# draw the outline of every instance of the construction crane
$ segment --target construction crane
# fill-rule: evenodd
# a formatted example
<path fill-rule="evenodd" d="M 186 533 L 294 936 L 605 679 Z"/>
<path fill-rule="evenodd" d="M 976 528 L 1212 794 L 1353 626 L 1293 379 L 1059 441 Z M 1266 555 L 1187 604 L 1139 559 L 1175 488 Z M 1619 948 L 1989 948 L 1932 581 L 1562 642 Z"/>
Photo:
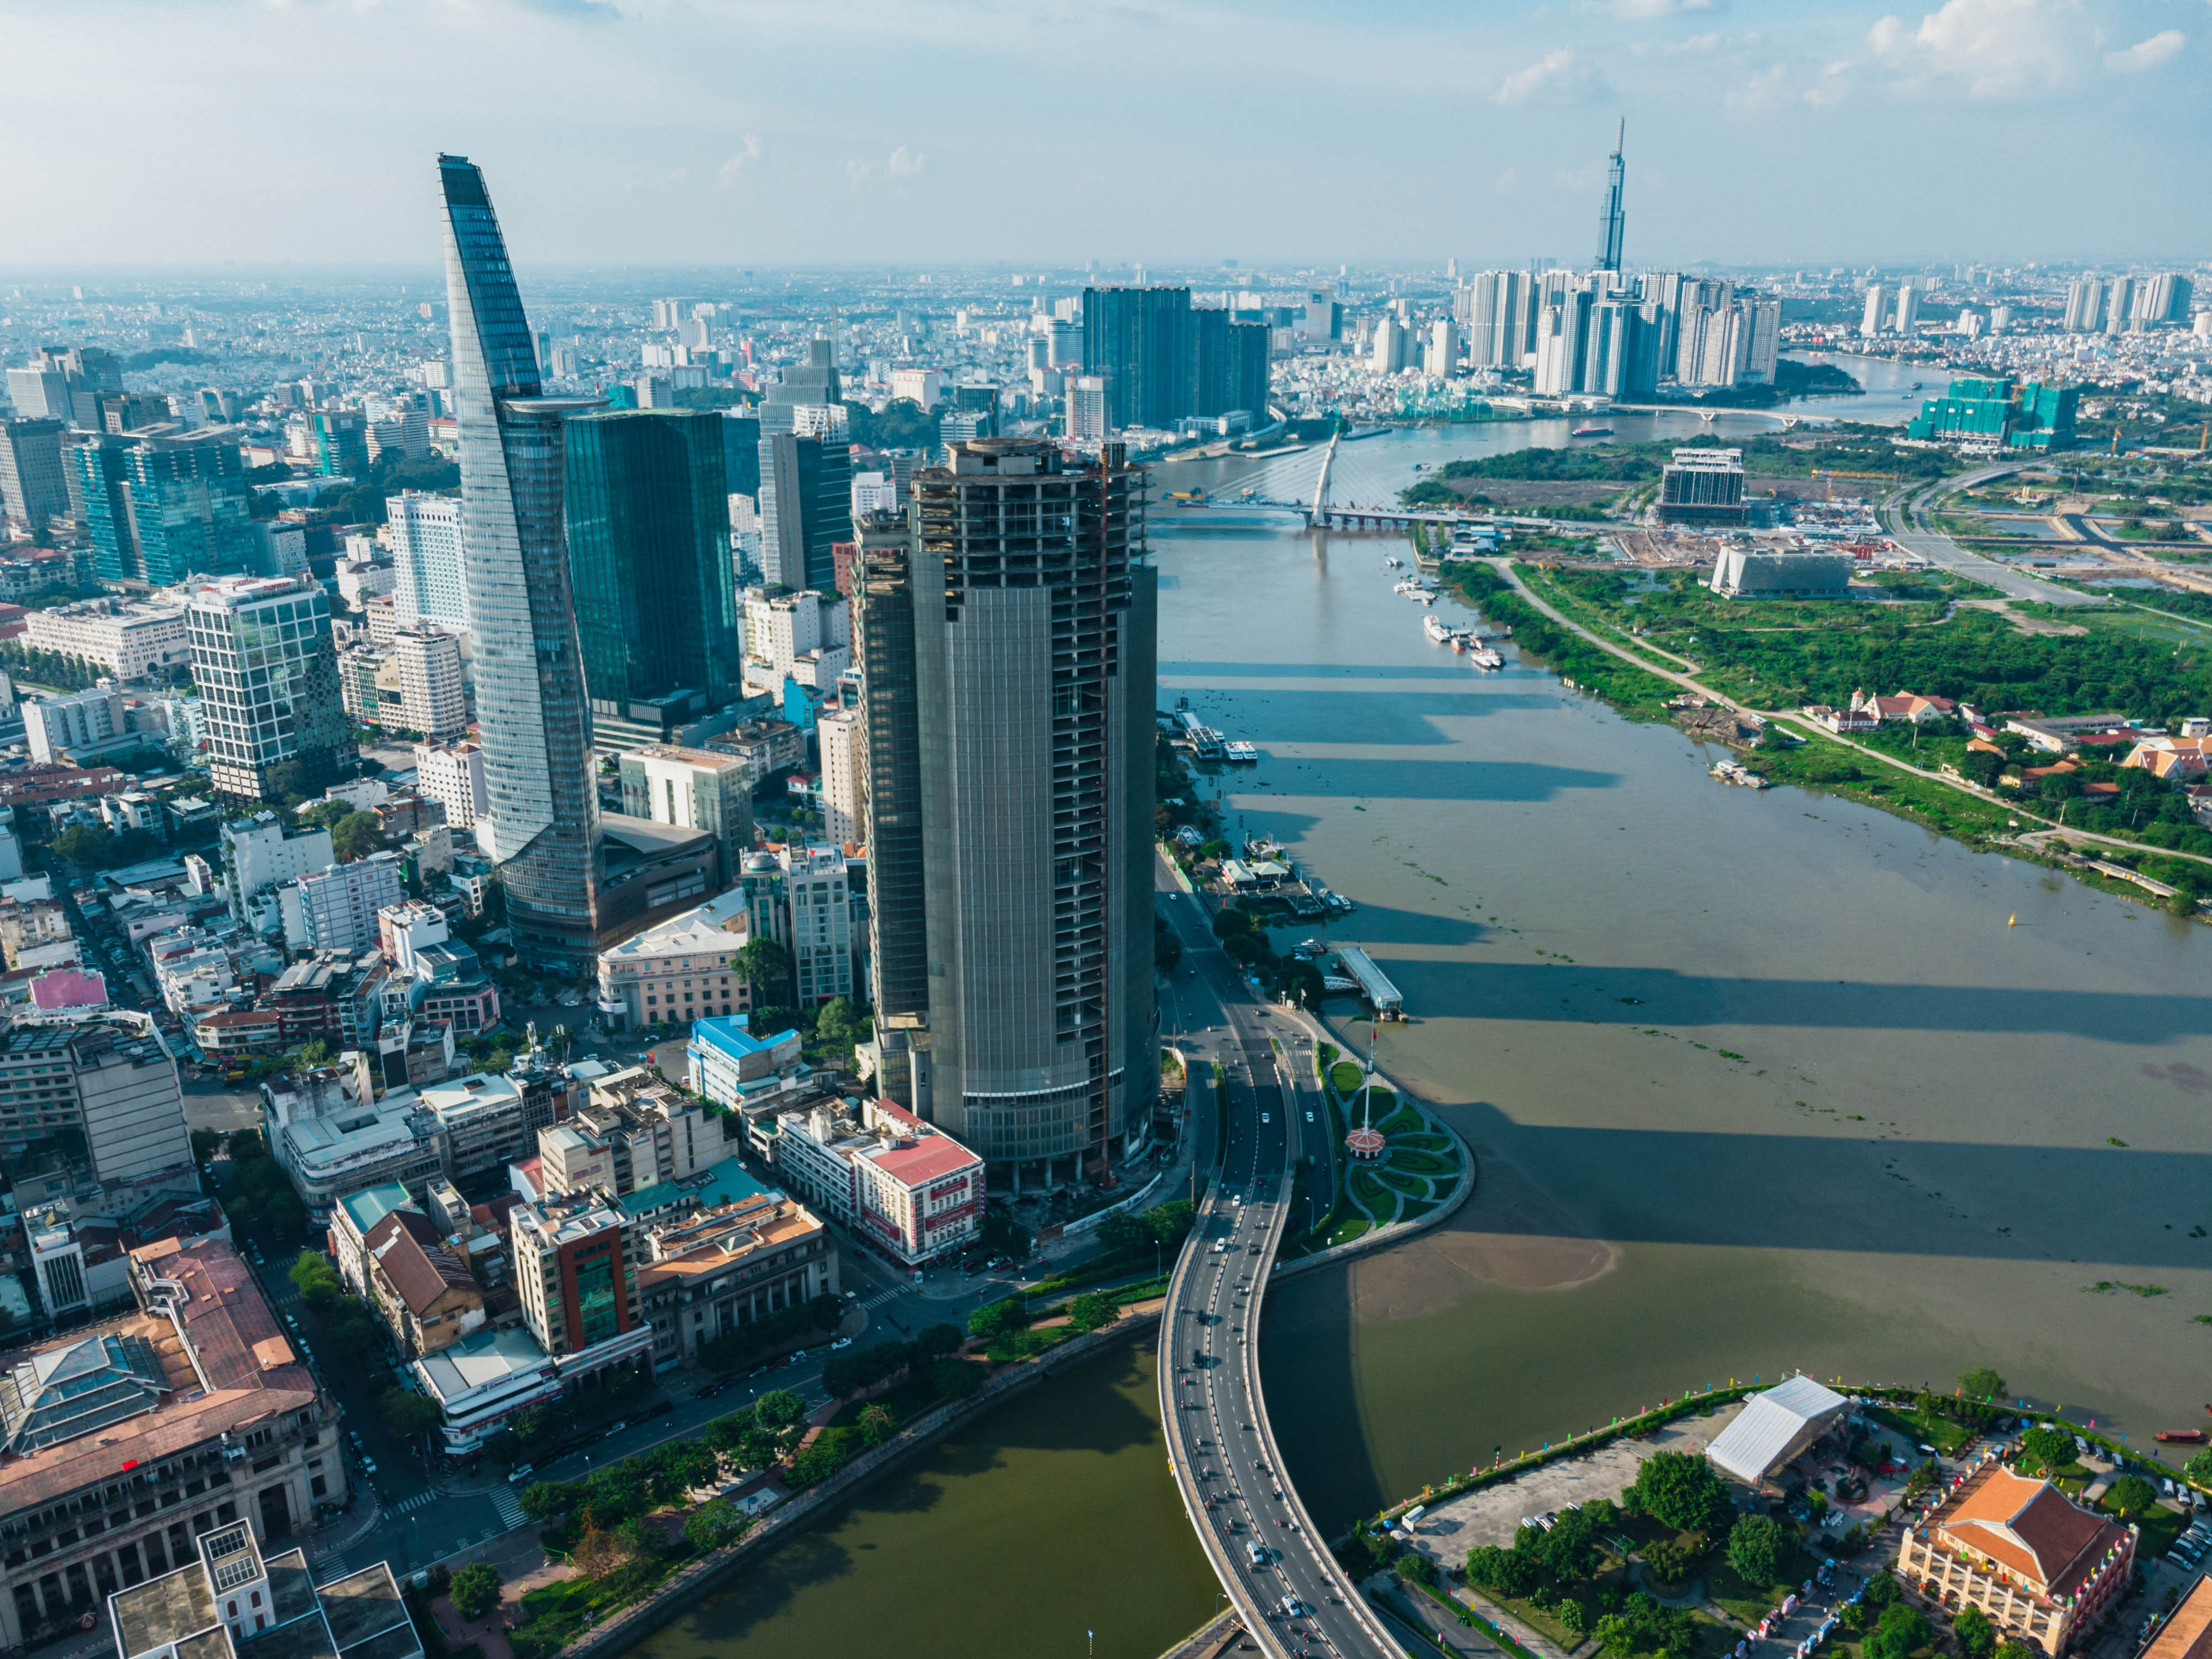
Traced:
<path fill-rule="evenodd" d="M 1901 480 L 1901 475 L 1811 469 L 1810 477 L 1829 480 L 1824 494 L 1824 501 L 1832 501 L 1832 481 L 1838 477 L 1862 480 L 1898 482 Z"/>

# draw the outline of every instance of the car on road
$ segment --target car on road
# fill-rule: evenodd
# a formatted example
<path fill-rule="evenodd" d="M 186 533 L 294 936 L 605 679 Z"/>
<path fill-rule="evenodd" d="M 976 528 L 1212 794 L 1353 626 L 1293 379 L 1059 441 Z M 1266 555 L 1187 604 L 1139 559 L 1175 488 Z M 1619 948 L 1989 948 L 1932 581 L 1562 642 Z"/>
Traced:
<path fill-rule="evenodd" d="M 1261 1115 L 1261 1121 L 1263 1125 L 1271 1123 L 1271 1115 L 1263 1111 Z"/>
<path fill-rule="evenodd" d="M 832 1341 L 830 1346 L 832 1350 L 840 1350 L 848 1347 L 852 1345 L 853 1339 L 847 1337 L 839 1337 Z"/>
<path fill-rule="evenodd" d="M 360 1460 L 362 1468 L 364 1472 L 372 1475 L 376 1472 L 376 1465 L 373 1458 L 363 1454 Z"/>
<path fill-rule="evenodd" d="M 602 1437 L 611 1437 L 625 1431 L 629 1425 L 627 1420 L 620 1420 L 611 1425 L 605 1430 Z"/>

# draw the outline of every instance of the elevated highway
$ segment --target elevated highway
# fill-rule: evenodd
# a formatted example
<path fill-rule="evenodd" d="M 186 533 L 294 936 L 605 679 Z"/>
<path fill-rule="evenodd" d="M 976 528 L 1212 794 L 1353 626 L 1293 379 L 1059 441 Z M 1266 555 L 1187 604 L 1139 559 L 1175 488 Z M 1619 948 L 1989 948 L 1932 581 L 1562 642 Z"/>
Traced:
<path fill-rule="evenodd" d="M 1188 1098 L 1198 1121 L 1214 1116 L 1203 1063 L 1218 1063 L 1227 1085 L 1226 1141 L 1167 1292 L 1159 1370 L 1162 1412 L 1173 1472 L 1192 1525 L 1245 1626 L 1265 1651 L 1284 1659 L 1303 1655 L 1365 1659 L 1401 1653 L 1343 1572 L 1286 1477 L 1268 1419 L 1259 1370 L 1258 1328 L 1278 1251 L 1294 1221 L 1301 1234 L 1313 1224 L 1313 1204 L 1291 1204 L 1297 1164 L 1313 1156 L 1315 1183 L 1327 1192 L 1332 1153 L 1307 1030 L 1260 1005 L 1237 965 L 1217 947 L 1202 904 L 1170 889 L 1161 903 L 1184 947 L 1186 966 L 1170 996 L 1193 1065 Z"/>

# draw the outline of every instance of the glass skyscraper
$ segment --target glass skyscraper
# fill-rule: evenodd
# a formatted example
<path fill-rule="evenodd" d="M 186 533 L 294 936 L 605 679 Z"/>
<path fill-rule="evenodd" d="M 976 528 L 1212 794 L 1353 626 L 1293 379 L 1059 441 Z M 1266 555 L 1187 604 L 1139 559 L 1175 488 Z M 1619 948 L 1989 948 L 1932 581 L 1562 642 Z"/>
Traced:
<path fill-rule="evenodd" d="M 730 559 L 724 416 L 714 410 L 655 410 L 585 415 L 568 422 L 565 489 L 568 547 L 586 684 L 595 718 L 632 718 L 629 707 L 686 691 L 700 694 L 701 714 L 730 702 L 738 679 L 741 649 Z"/>
<path fill-rule="evenodd" d="M 529 325 L 480 170 L 461 157 L 439 157 L 447 222 L 447 276 L 453 362 L 453 405 L 459 434 L 468 611 L 474 642 L 479 732 L 489 810 L 478 831 L 500 867 L 518 953 L 534 964 L 574 969 L 590 961 L 598 950 L 600 886 L 597 853 L 599 816 L 585 678 L 562 520 L 567 422 L 571 416 L 605 406 L 599 399 L 544 398 Z"/>
<path fill-rule="evenodd" d="M 106 580 L 165 587 L 193 574 L 218 575 L 244 569 L 253 544 L 249 495 L 234 428 L 208 428 L 193 434 L 129 440 L 103 437 L 71 447 L 66 453 L 82 495 L 96 573 Z"/>

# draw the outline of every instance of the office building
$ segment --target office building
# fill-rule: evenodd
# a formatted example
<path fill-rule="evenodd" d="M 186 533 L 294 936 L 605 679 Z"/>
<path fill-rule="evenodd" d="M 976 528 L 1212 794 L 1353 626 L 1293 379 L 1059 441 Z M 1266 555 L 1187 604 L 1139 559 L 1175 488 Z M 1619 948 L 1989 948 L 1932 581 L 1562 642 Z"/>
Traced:
<path fill-rule="evenodd" d="M 1143 287 L 1087 288 L 1083 296 L 1084 372 L 1103 380 L 1107 429 L 1170 429 L 1182 416 L 1196 411 L 1190 297 L 1188 288 Z"/>
<path fill-rule="evenodd" d="M 851 538 L 851 460 L 848 445 L 838 441 L 785 432 L 763 437 L 758 447 L 760 472 L 758 508 L 762 538 L 761 564 L 765 581 L 771 586 L 835 591 L 834 546 Z"/>
<path fill-rule="evenodd" d="M 779 693 L 784 682 L 790 679 L 825 690 L 834 686 L 850 662 L 851 643 L 850 602 L 827 591 L 804 590 L 772 595 L 757 591 L 746 593 L 744 610 L 744 651 L 750 681 Z"/>
<path fill-rule="evenodd" d="M 913 691 L 878 686 L 897 656 L 893 641 L 863 678 L 871 707 L 871 813 L 904 806 L 899 779 L 875 777 L 875 719 L 896 726 L 900 697 L 914 700 L 922 864 L 886 847 L 872 873 L 871 902 L 909 926 L 917 902 L 900 884 L 921 877 L 926 1007 L 878 1010 L 926 1020 L 927 1091 L 914 1089 L 921 1024 L 909 1025 L 904 1067 L 887 1091 L 994 1161 L 1053 1182 L 1108 1166 L 1141 1139 L 1156 1084 L 1150 936 L 1155 587 L 1143 540 L 1139 479 L 1110 446 L 1096 465 L 1072 466 L 1051 444 L 995 439 L 959 445 L 948 465 L 916 475 L 917 541 L 902 585 L 870 557 L 871 649 L 878 606 L 906 587 L 913 615 Z"/>
<path fill-rule="evenodd" d="M 64 459 L 74 469 L 95 572 L 102 580 L 135 586 L 164 587 L 194 575 L 218 575 L 246 569 L 256 544 L 237 428 L 208 428 L 188 432 L 167 431 L 131 437 L 112 435 L 88 440 L 69 448 Z"/>
<path fill-rule="evenodd" d="M 738 887 L 690 910 L 645 929 L 600 953 L 597 961 L 599 1017 L 611 1030 L 635 1030 L 715 1016 L 744 1015 L 752 1005 L 751 990 L 732 960 L 750 938 L 750 896 Z"/>
<path fill-rule="evenodd" d="M 377 722 L 382 728 L 435 740 L 454 738 L 467 729 L 469 720 L 459 637 L 434 626 L 417 624 L 398 628 L 386 647 L 386 659 L 376 672 Z"/>
<path fill-rule="evenodd" d="M 526 1327 L 545 1355 L 573 1362 L 562 1367 L 564 1378 L 623 1364 L 650 1366 L 653 1334 L 637 1300 L 637 1277 L 645 1262 L 644 1226 L 594 1193 L 585 1191 L 516 1205 L 510 1216 L 511 1262 Z"/>
<path fill-rule="evenodd" d="M 726 489 L 732 495 L 741 495 L 757 501 L 760 481 L 760 453 L 761 423 L 758 416 L 732 409 L 720 411 Z"/>
<path fill-rule="evenodd" d="M 1865 338 L 1875 338 L 1882 331 L 1882 325 L 1889 299 L 1888 292 L 1881 283 L 1869 284 L 1866 291 L 1859 333 Z"/>
<path fill-rule="evenodd" d="M 488 805 L 481 748 L 473 742 L 464 742 L 453 744 L 417 744 L 414 750 L 416 770 L 416 791 L 425 799 L 436 802 L 444 809 L 447 823 L 457 830 L 471 830 Z"/>
<path fill-rule="evenodd" d="M 366 476 L 369 465 L 367 417 L 362 410 L 316 410 L 308 417 L 311 446 L 317 475 L 358 478 Z"/>
<path fill-rule="evenodd" d="M 796 1200 L 738 1176 L 701 1194 L 724 1200 L 655 1224 L 645 1235 L 646 1264 L 638 1273 L 637 1298 L 654 1336 L 653 1366 L 662 1370 L 691 1359 L 701 1346 L 774 1314 L 840 1291 L 838 1248 L 822 1221 Z"/>
<path fill-rule="evenodd" d="M 665 740 L 677 729 L 726 705 L 738 693 L 740 650 L 729 548 L 723 416 L 714 411 L 654 410 L 594 413 L 568 422 L 565 517 L 577 626 L 599 749 Z"/>
<path fill-rule="evenodd" d="M 463 507 L 460 498 L 410 490 L 386 499 L 386 520 L 394 564 L 394 617 L 402 623 L 425 623 L 465 633 L 470 625 L 464 570 Z"/>
<path fill-rule="evenodd" d="M 0 1397 L 11 1456 L 0 1470 L 0 1532 L 9 1541 L 0 1607 L 0 1639 L 18 1649 L 66 1629 L 72 1638 L 97 1600 L 125 1592 L 110 1614 L 125 1659 L 182 1651 L 199 1659 L 230 1653 L 231 1632 L 178 1650 L 148 1621 L 182 1602 L 185 1613 L 168 1632 L 179 1639 L 215 1623 L 211 1605 L 173 1591 L 170 1573 L 195 1561 L 195 1541 L 246 1534 L 279 1539 L 347 1501 L 336 1402 L 324 1395 L 231 1246 L 215 1237 L 170 1238 L 129 1252 L 133 1312 L 0 1357 L 13 1384 Z M 287 1595 L 306 1590 L 307 1568 L 295 1561 Z M 245 1631 L 252 1631 L 250 1595 L 240 1601 Z M 410 1648 L 391 1645 L 390 1659 L 404 1659 Z M 156 1594 L 131 1598 L 133 1586 Z"/>
<path fill-rule="evenodd" d="M 1746 477 L 1741 450 L 1705 447 L 1677 449 L 1663 471 L 1658 510 L 1662 521 L 1740 524 L 1743 520 Z"/>
<path fill-rule="evenodd" d="M 295 578 L 228 577 L 185 590 L 192 672 L 205 725 L 211 782 L 218 794 L 253 801 L 273 793 L 317 793 L 351 769 L 356 755 L 346 736 L 326 596 L 312 574 Z"/>
<path fill-rule="evenodd" d="M 28 366 L 7 371 L 9 398 L 21 416 L 57 419 L 74 428 L 94 432 L 103 430 L 100 404 L 103 394 L 122 392 L 120 361 L 111 352 L 94 347 L 39 348 Z"/>
<path fill-rule="evenodd" d="M 715 880 L 720 888 L 737 882 L 744 858 L 751 851 L 754 836 L 750 770 L 741 759 L 726 753 L 656 744 L 620 756 L 618 773 L 625 816 L 702 831 L 713 836 L 718 851 Z"/>
<path fill-rule="evenodd" d="M 801 361 L 782 367 L 779 379 L 767 388 L 760 405 L 761 432 L 764 436 L 794 433 L 799 430 L 802 410 L 827 409 L 842 403 L 841 382 L 831 340 L 817 337 L 807 341 Z"/>
<path fill-rule="evenodd" d="M 135 746 L 142 741 L 138 733 L 126 730 L 121 695 L 112 681 L 103 680 L 98 688 L 45 699 L 27 699 L 19 705 L 27 746 L 33 762 L 48 764 L 65 756 L 79 761 L 112 750 Z"/>
<path fill-rule="evenodd" d="M 107 1188 L 147 1189 L 173 1182 L 185 1191 L 197 1191 L 198 1183 L 185 1119 L 180 1081 L 174 1060 L 148 1016 L 120 1012 L 88 1024 L 45 1025 L 18 1024 L 0 1036 L 0 1146 L 11 1161 L 26 1150 L 68 1132 L 83 1139 L 83 1159 L 94 1178 Z"/>
<path fill-rule="evenodd" d="M 467 600 L 489 813 L 478 824 L 479 842 L 499 864 L 518 953 L 532 964 L 576 966 L 595 957 L 601 923 L 598 807 L 586 695 L 562 511 L 568 417 L 600 406 L 594 399 L 546 398 L 502 236 L 479 170 L 461 157 L 439 161 L 447 214 L 447 276 L 454 374 L 453 404 L 460 440 Z"/>
<path fill-rule="evenodd" d="M 985 1206 L 985 1163 L 951 1136 L 884 1097 L 862 1101 L 857 1115 L 838 1102 L 827 1102 L 775 1115 L 771 1162 L 777 1176 L 864 1243 L 909 1269 L 965 1252 L 980 1236 Z"/>
<path fill-rule="evenodd" d="M 174 605 L 98 599 L 33 611 L 24 617 L 23 643 L 27 648 L 70 657 L 125 682 L 166 677 L 190 663 L 189 637 L 184 611 Z"/>
<path fill-rule="evenodd" d="M 67 423 L 58 419 L 24 417 L 0 420 L 0 515 L 36 531 L 46 529 L 53 518 L 69 516 L 71 508 L 60 442 Z"/>
<path fill-rule="evenodd" d="M 870 913 L 871 1000 L 884 1030 L 908 1030 L 928 1009 L 927 946 L 914 563 L 909 538 L 887 531 L 864 533 L 854 595 L 853 629 L 861 680 L 861 775 L 856 788 L 866 813 L 860 838 L 866 842 L 872 874 Z"/>
<path fill-rule="evenodd" d="M 851 876 L 842 851 L 834 848 L 787 846 L 778 850 L 753 853 L 745 860 L 742 880 L 750 900 L 750 937 L 773 939 L 785 947 L 793 959 L 793 992 L 800 1006 L 813 1006 L 838 997 L 857 1001 L 854 956 L 854 939 Z M 757 987 L 756 1000 L 765 1000 Z"/>

